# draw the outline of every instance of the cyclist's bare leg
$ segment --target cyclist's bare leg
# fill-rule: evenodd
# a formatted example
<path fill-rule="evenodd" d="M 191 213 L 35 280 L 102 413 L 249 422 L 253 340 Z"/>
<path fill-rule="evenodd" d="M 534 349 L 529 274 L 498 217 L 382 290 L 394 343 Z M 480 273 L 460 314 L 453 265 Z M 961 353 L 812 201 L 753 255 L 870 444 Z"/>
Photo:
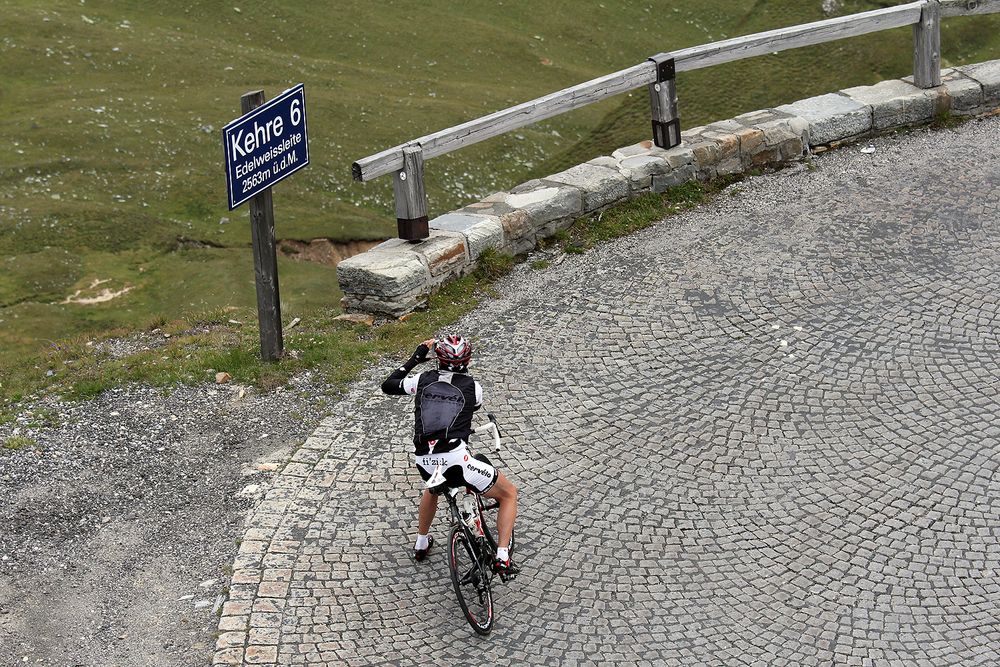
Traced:
<path fill-rule="evenodd" d="M 492 488 L 483 495 L 497 500 L 499 504 L 497 520 L 498 546 L 502 548 L 509 548 L 517 512 L 517 500 L 518 492 L 516 486 L 506 478 L 504 474 L 498 471 L 498 477 Z"/>
<path fill-rule="evenodd" d="M 418 531 L 420 535 L 426 535 L 429 531 L 438 506 L 438 496 L 434 495 L 428 490 L 424 490 L 419 506 L 418 517 Z"/>

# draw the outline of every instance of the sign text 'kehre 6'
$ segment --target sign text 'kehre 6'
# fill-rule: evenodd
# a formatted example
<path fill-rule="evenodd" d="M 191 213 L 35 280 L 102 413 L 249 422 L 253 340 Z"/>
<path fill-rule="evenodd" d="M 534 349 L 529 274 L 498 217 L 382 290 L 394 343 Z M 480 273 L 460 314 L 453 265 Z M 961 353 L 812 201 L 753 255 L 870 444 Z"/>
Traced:
<path fill-rule="evenodd" d="M 307 165 L 309 161 L 304 86 L 299 84 L 227 125 L 222 129 L 225 152 L 229 209 L 233 209 L 260 192 Z"/>

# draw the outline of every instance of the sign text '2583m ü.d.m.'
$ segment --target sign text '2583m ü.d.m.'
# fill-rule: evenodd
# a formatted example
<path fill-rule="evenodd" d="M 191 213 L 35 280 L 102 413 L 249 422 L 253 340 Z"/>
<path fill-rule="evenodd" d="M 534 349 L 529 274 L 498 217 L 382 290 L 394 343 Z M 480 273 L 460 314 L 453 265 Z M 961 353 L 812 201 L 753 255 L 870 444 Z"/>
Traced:
<path fill-rule="evenodd" d="M 303 84 L 299 84 L 227 125 L 222 129 L 225 152 L 229 209 L 233 209 L 262 191 L 307 165 L 309 161 L 304 90 Z"/>

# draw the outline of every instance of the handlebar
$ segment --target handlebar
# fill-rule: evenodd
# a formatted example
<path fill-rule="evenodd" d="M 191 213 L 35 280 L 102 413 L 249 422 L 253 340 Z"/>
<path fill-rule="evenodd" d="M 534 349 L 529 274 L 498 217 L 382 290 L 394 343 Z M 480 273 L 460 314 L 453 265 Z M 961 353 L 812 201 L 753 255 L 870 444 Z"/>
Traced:
<path fill-rule="evenodd" d="M 493 436 L 494 449 L 498 454 L 501 449 L 500 431 L 492 415 L 490 415 L 490 422 L 475 428 L 473 433 L 480 434 L 492 432 Z"/>

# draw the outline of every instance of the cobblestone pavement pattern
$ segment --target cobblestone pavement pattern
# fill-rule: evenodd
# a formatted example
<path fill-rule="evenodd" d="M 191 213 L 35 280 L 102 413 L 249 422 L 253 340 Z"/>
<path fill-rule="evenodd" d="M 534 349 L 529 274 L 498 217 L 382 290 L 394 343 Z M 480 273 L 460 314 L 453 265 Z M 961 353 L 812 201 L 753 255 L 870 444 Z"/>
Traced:
<path fill-rule="evenodd" d="M 377 385 L 392 363 L 370 370 L 339 409 L 302 448 L 255 514 L 240 551 L 216 661 L 315 665 L 438 664 L 986 665 L 1000 655 L 1000 438 L 997 316 L 1000 261 L 1000 117 L 941 132 L 922 131 L 875 140 L 873 154 L 851 147 L 818 156 L 814 166 L 753 178 L 699 209 L 541 271 L 522 265 L 492 299 L 458 324 L 480 347 L 474 370 L 486 387 L 488 407 L 501 416 L 510 448 L 502 465 L 522 488 L 518 554 L 525 574 L 498 592 L 496 629 L 486 640 L 474 636 L 458 610 L 441 547 L 421 565 L 410 560 L 419 484 L 409 456 L 411 402 L 381 396 Z M 446 527 L 440 519 L 432 532 L 443 545 Z"/>

